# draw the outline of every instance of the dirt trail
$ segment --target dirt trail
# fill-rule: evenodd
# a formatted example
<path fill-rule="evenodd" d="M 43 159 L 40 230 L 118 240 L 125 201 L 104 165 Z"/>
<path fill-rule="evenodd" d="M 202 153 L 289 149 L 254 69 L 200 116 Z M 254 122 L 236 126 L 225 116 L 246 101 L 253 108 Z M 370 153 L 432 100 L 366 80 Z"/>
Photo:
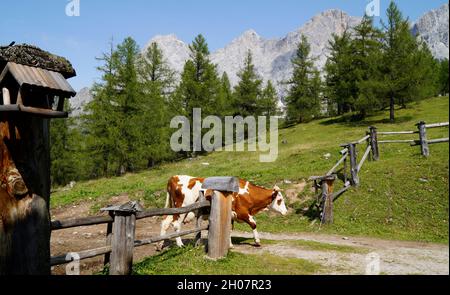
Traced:
<path fill-rule="evenodd" d="M 342 246 L 349 246 L 366 250 L 367 253 L 345 253 L 338 251 L 301 249 L 302 247 L 293 246 L 288 243 L 263 245 L 261 248 L 256 248 L 250 245 L 235 245 L 234 251 L 252 254 L 265 252 L 286 257 L 292 257 L 304 259 L 319 263 L 327 267 L 325 271 L 326 274 L 366 274 L 366 269 L 367 261 L 371 261 L 374 253 L 380 258 L 380 272 L 383 274 L 449 274 L 449 245 L 418 242 L 384 240 L 372 238 L 360 237 L 346 237 L 335 235 L 308 233 L 284 234 L 260 233 L 261 239 L 276 240 L 284 241 L 295 240 L 312 241 L 316 242 Z M 252 234 L 243 232 L 234 232 L 232 236 L 246 238 L 252 238 Z"/>
<path fill-rule="evenodd" d="M 449 274 L 449 249 L 448 245 L 415 242 L 393 241 L 362 237 L 351 237 L 344 239 L 344 236 L 312 233 L 280 234 L 260 233 L 261 239 L 276 240 L 281 242 L 274 244 L 265 244 L 260 248 L 256 248 L 251 245 L 242 243 L 235 245 L 234 251 L 252 254 L 261 254 L 267 252 L 280 256 L 301 258 L 324 265 L 325 274 L 365 274 L 366 258 L 368 252 L 376 252 L 380 257 L 380 271 L 385 274 Z M 56 255 L 104 246 L 106 241 L 106 224 L 66 229 L 52 232 L 51 241 L 51 254 Z M 57 220 L 82 217 L 92 215 L 89 211 L 94 202 L 86 202 L 82 204 L 52 210 L 52 218 Z M 292 240 L 313 241 L 333 245 L 349 246 L 364 249 L 356 253 L 325 250 L 314 250 L 289 243 Z M 141 239 L 159 235 L 160 217 L 137 220 L 136 239 Z M 103 255 L 90 259 L 82 260 L 80 267 L 81 274 L 92 274 L 99 271 L 103 268 Z M 140 261 L 144 258 L 156 254 L 154 244 L 135 248 L 134 253 L 134 262 Z M 109 199 L 109 204 L 122 204 L 129 200 L 126 194 Z M 252 233 L 233 231 L 233 237 L 252 238 Z M 65 274 L 65 265 L 52 267 L 52 274 Z M 192 228 L 192 224 L 184 225 L 184 229 Z"/>

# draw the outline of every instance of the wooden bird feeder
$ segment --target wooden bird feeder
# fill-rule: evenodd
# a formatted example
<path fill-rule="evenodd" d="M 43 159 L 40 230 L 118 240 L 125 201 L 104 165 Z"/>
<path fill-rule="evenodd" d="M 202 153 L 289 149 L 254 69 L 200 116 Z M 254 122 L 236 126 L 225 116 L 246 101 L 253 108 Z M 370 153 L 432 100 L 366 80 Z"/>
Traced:
<path fill-rule="evenodd" d="M 64 118 L 68 116 L 68 113 L 64 111 L 64 102 L 66 98 L 73 97 L 76 93 L 65 79 L 75 76 L 75 72 L 68 61 L 63 58 L 56 56 L 29 45 L 16 45 L 18 46 L 0 47 L 0 112 L 15 112 L 28 113 L 37 116 L 49 118 Z"/>
<path fill-rule="evenodd" d="M 0 47 L 0 274 L 50 274 L 50 220 L 49 211 L 50 189 L 50 129 L 49 118 L 64 118 L 68 115 L 64 110 L 64 100 L 76 94 L 66 79 L 76 75 L 71 65 L 65 58 L 59 57 L 31 45 L 17 45 L 13 46 Z"/>

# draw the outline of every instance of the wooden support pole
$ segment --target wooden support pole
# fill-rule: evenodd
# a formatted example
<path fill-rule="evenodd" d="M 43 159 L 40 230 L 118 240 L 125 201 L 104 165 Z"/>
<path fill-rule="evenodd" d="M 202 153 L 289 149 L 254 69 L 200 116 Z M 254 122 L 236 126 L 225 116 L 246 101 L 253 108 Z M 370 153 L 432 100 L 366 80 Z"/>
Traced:
<path fill-rule="evenodd" d="M 135 225 L 136 217 L 134 213 L 130 212 L 124 212 L 116 211 L 114 220 L 112 240 L 111 244 L 112 248 L 111 257 L 111 261 L 109 273 L 111 275 L 127 275 L 131 274 L 135 233 Z"/>
<path fill-rule="evenodd" d="M 353 186 L 359 186 L 358 168 L 357 165 L 356 145 L 354 143 L 350 143 L 348 146 L 350 162 L 350 177 L 351 175 L 350 181 Z"/>
<path fill-rule="evenodd" d="M 374 126 L 370 126 L 369 129 L 369 133 L 370 137 L 369 142 L 370 146 L 371 146 L 372 160 L 377 161 L 379 160 L 379 152 L 377 134 L 377 128 Z"/>
<path fill-rule="evenodd" d="M 333 184 L 335 180 L 334 176 L 324 178 L 321 182 L 322 196 L 321 198 L 323 203 L 323 205 L 321 223 L 324 224 L 329 224 L 333 223 L 333 193 L 332 195 L 333 189 Z"/>
<path fill-rule="evenodd" d="M 230 244 L 231 226 L 231 216 L 232 194 L 233 193 L 227 192 L 214 191 L 211 202 L 211 210 L 209 220 L 208 243 L 208 257 L 212 259 L 219 259 L 224 257 L 227 255 Z"/>
<path fill-rule="evenodd" d="M 421 154 L 426 157 L 430 156 L 429 155 L 429 148 L 427 140 L 426 127 L 426 123 L 423 121 L 422 121 L 417 124 L 419 131 L 419 139 L 421 147 Z"/>
<path fill-rule="evenodd" d="M 196 228 L 200 228 L 201 226 L 201 224 L 203 212 L 202 208 L 201 208 L 197 210 Z M 194 244 L 195 246 L 199 246 L 201 242 L 201 231 L 197 233 L 194 239 Z M 200 191 L 199 194 L 199 202 L 202 202 L 206 200 L 203 191 Z"/>
<path fill-rule="evenodd" d="M 133 253 L 135 238 L 136 216 L 136 212 L 143 210 L 137 202 L 129 202 L 120 206 L 112 206 L 100 209 L 103 211 L 108 211 L 114 218 L 112 229 L 111 246 L 110 266 L 109 275 L 127 275 L 131 274 L 133 258 Z"/>
<path fill-rule="evenodd" d="M 108 222 L 107 224 L 106 239 L 106 246 L 111 246 L 112 238 L 112 234 L 113 224 L 112 222 Z M 110 257 L 111 253 L 109 252 L 105 254 L 104 259 L 104 266 L 105 266 L 110 263 Z M 114 215 L 113 217 L 110 211 L 110 213 L 111 217 L 114 218 Z"/>

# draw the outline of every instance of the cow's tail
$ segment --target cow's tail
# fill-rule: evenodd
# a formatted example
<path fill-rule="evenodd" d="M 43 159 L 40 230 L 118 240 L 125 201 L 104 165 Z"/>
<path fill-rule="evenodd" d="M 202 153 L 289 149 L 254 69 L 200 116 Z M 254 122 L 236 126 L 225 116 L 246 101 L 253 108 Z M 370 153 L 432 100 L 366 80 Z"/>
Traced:
<path fill-rule="evenodd" d="M 171 206 L 170 201 L 170 194 L 168 191 L 167 194 L 165 204 L 165 208 L 169 208 L 170 204 Z"/>

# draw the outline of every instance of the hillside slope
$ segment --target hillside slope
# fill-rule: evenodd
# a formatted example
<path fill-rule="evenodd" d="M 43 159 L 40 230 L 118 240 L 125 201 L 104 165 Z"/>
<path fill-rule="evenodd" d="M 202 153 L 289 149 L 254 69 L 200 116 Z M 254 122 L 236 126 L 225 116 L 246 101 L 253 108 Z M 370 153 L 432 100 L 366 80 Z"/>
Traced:
<path fill-rule="evenodd" d="M 366 235 L 394 239 L 448 242 L 448 205 L 449 147 L 448 143 L 430 145 L 431 155 L 428 159 L 421 157 L 419 147 L 411 147 L 407 144 L 384 145 L 380 147 L 380 162 L 366 162 L 360 174 L 361 186 L 346 193 L 335 203 L 335 221 L 333 225 L 321 227 L 308 208 L 312 203 L 313 192 L 309 188 L 310 184 L 288 203 L 291 210 L 289 216 L 270 216 L 264 213 L 257 216 L 259 230 L 271 232 L 289 232 L 316 231 L 352 235 Z M 259 154 L 246 152 L 216 152 L 206 156 L 174 163 L 168 163 L 150 171 L 113 178 L 94 180 L 76 184 L 73 189 L 60 190 L 51 196 L 52 208 L 60 207 L 87 201 L 94 202 L 93 212 L 106 203 L 109 197 L 126 193 L 133 199 L 141 200 L 147 207 L 157 206 L 162 207 L 164 203 L 166 181 L 171 175 L 182 174 L 201 176 L 233 175 L 245 178 L 257 184 L 269 186 L 276 184 L 285 189 L 291 188 L 296 184 L 302 185 L 310 175 L 323 175 L 339 158 L 339 144 L 361 138 L 371 124 L 384 131 L 401 130 L 416 130 L 414 124 L 422 120 L 430 123 L 449 121 L 449 100 L 447 96 L 425 100 L 402 110 L 397 110 L 397 124 L 386 123 L 387 113 L 381 113 L 362 122 L 347 123 L 341 118 L 325 119 L 280 130 L 279 158 L 274 163 L 262 163 L 258 161 Z M 429 138 L 448 137 L 448 128 L 430 129 Z M 404 135 L 402 139 L 415 139 L 415 136 Z M 248 230 L 247 226 L 238 225 L 238 229 Z M 330 159 L 323 156 L 328 153 L 332 153 Z M 282 139 L 288 142 L 281 145 Z"/>

